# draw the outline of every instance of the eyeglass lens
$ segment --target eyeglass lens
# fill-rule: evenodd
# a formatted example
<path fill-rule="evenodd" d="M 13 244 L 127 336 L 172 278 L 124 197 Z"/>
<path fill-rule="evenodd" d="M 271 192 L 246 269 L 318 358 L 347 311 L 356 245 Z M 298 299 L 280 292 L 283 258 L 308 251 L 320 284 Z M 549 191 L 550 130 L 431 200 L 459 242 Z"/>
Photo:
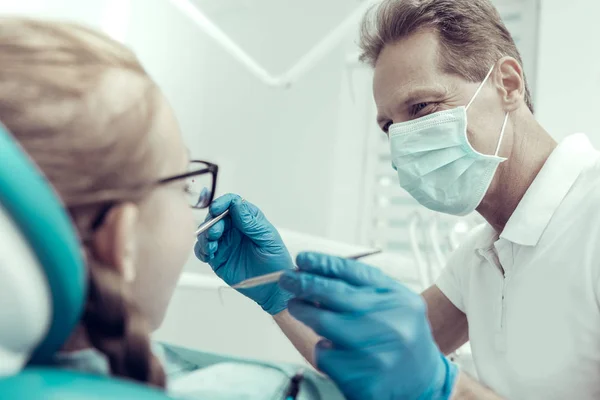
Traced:
<path fill-rule="evenodd" d="M 213 176 L 210 172 L 205 174 L 193 176 L 186 179 L 186 189 L 188 196 L 189 206 L 196 208 L 204 208 L 208 207 L 212 196 Z M 192 163 L 190 166 L 190 172 L 196 171 L 205 168 L 204 164 Z"/>

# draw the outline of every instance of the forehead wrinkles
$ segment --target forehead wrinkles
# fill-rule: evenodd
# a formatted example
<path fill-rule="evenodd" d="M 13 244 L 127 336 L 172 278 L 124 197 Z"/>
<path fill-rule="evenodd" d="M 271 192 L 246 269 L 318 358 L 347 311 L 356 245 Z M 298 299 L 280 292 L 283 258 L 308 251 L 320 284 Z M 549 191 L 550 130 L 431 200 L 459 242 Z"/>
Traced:
<path fill-rule="evenodd" d="M 373 88 L 376 101 L 383 109 L 392 97 L 397 96 L 398 92 L 405 92 L 419 86 L 429 86 L 440 83 L 440 77 L 444 72 L 440 63 L 441 52 L 437 33 L 430 30 L 421 30 L 400 41 L 385 47 L 375 67 L 375 74 L 373 84 Z"/>

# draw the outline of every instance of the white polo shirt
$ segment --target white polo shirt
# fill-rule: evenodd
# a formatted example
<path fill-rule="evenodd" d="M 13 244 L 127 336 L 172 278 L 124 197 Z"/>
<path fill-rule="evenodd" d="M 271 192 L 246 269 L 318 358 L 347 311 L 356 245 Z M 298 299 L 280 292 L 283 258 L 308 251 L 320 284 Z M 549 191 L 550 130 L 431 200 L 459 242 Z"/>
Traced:
<path fill-rule="evenodd" d="M 480 381 L 502 396 L 511 400 L 600 399 L 600 153 L 595 151 L 585 135 L 579 134 L 566 138 L 552 154 L 516 209 L 500 236 L 488 225 L 478 226 L 452 256 L 437 285 L 453 304 L 467 315 L 471 348 Z"/>

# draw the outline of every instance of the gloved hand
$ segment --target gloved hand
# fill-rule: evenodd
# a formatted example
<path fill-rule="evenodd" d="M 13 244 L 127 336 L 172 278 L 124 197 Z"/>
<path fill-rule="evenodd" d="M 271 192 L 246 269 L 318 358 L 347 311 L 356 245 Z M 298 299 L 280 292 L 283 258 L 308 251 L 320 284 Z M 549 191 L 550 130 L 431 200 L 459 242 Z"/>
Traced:
<path fill-rule="evenodd" d="M 285 273 L 279 284 L 297 297 L 289 302 L 289 312 L 324 338 L 316 347 L 316 361 L 319 369 L 330 376 L 349 400 L 394 399 L 449 399 L 459 370 L 443 356 L 434 342 L 426 313 L 426 306 L 422 298 L 376 269 L 357 262 L 313 253 L 302 253 L 296 259 L 300 272 Z"/>
<path fill-rule="evenodd" d="M 213 201 L 207 220 L 211 219 L 229 209 L 230 214 L 207 231 L 199 236 L 194 250 L 196 255 L 200 260 L 209 264 L 218 276 L 228 284 L 233 285 L 247 279 L 282 270 L 294 268 L 292 259 L 278 232 L 257 207 L 236 195 L 228 194 Z M 291 294 L 281 289 L 277 283 L 239 291 L 256 302 L 267 312 L 274 316 L 285 309 Z"/>

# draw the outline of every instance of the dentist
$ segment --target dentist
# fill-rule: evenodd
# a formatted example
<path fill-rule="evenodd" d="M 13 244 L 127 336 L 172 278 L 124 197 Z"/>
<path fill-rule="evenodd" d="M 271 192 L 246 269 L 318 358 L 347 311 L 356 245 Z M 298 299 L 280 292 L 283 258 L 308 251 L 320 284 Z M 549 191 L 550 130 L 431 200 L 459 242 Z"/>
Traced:
<path fill-rule="evenodd" d="M 230 208 L 230 216 L 198 239 L 195 253 L 229 284 L 275 271 L 287 270 L 280 283 L 243 291 L 273 317 L 302 354 L 337 383 L 348 399 L 568 399 L 590 400 L 600 397 L 600 328 L 600 155 L 583 134 L 570 136 L 558 145 L 534 118 L 532 101 L 516 45 L 490 0 L 385 0 L 364 21 L 361 42 L 364 60 L 374 67 L 374 92 L 380 128 L 389 136 L 392 158 L 401 186 L 425 207 L 434 211 L 462 216 L 478 210 L 488 223 L 475 229 L 450 259 L 439 281 L 420 296 L 367 265 L 318 254 L 301 254 L 296 261 L 300 272 L 292 271 L 293 263 L 277 231 L 256 207 L 232 194 L 216 200 L 211 209 L 212 216 Z M 470 340 L 480 383 L 462 373 L 444 357 Z"/>

